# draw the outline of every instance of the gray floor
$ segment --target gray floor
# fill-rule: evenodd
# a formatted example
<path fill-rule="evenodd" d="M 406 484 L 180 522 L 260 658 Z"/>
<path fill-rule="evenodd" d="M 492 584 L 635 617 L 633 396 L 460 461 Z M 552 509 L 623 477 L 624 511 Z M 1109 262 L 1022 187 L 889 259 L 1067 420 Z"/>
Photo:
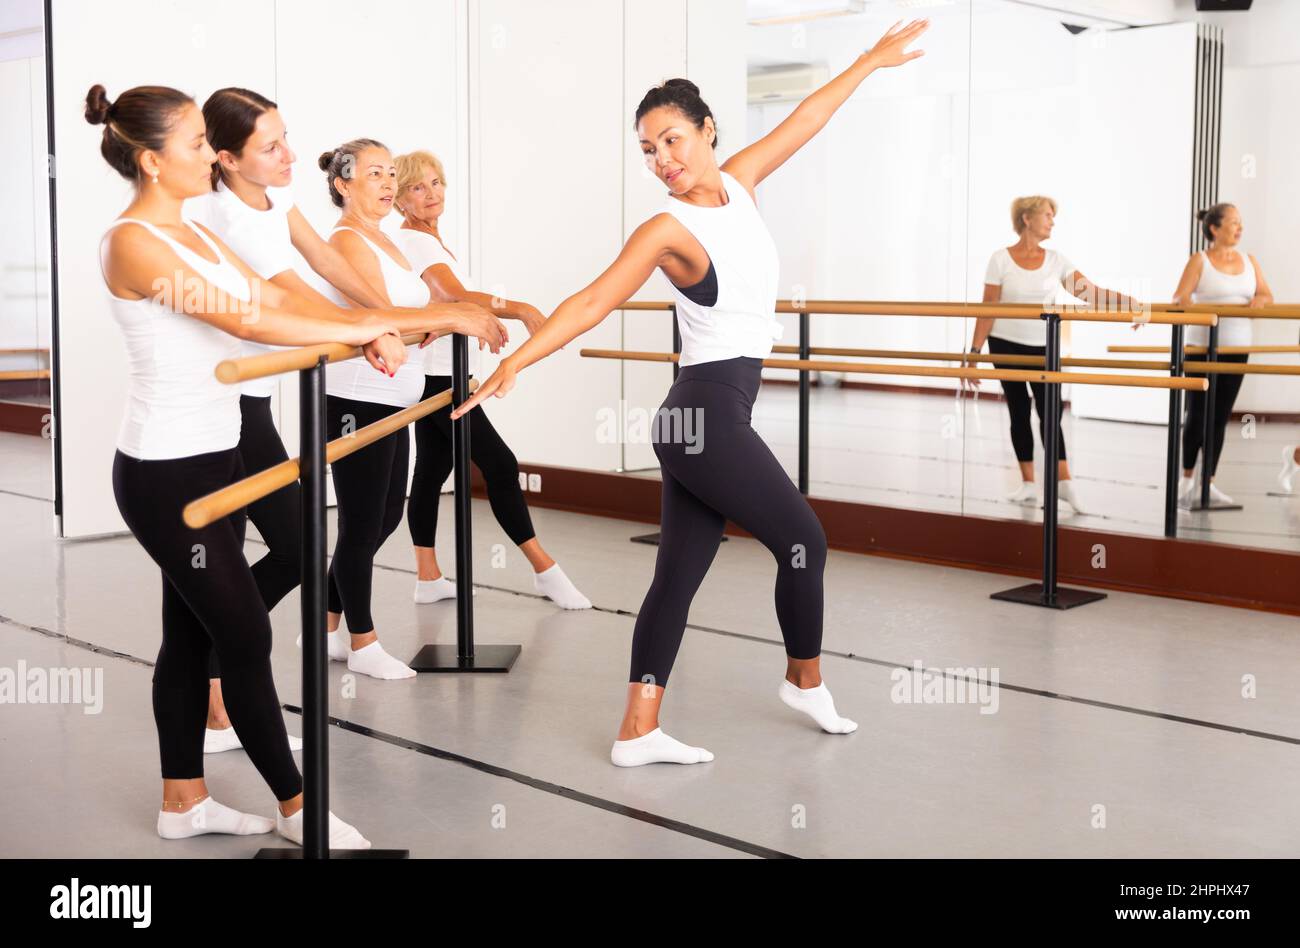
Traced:
<path fill-rule="evenodd" d="M 784 707 L 775 696 L 784 664 L 769 591 L 775 565 L 753 540 L 732 540 L 723 547 L 696 601 L 665 706 L 665 729 L 718 755 L 708 766 L 614 769 L 607 757 L 621 711 L 631 629 L 653 567 L 655 548 L 627 542 L 647 526 L 538 509 L 538 536 L 597 605 L 592 611 L 564 614 L 534 594 L 528 568 L 479 500 L 474 502 L 477 641 L 522 644 L 522 658 L 509 676 L 422 677 L 401 683 L 358 679 L 350 694 L 340 665 L 331 666 L 332 713 L 349 725 L 331 728 L 333 806 L 381 847 L 408 847 L 419 856 L 1008 856 L 1294 856 L 1300 849 L 1296 788 L 1300 785 L 1300 659 L 1294 618 L 1125 594 L 1064 614 L 990 601 L 987 594 L 1013 584 L 1007 577 L 834 552 L 828 563 L 824 673 L 842 711 L 862 725 L 853 736 L 825 735 Z M 0 710 L 0 785 L 8 802 L 0 818 L 0 855 L 243 856 L 259 848 L 260 838 L 161 842 L 152 831 L 158 791 L 148 675 L 159 642 L 157 572 L 130 537 L 64 544 L 50 538 L 51 510 L 23 447 L 0 438 L 0 522 L 5 524 L 0 575 L 0 666 L 103 668 L 104 711 L 90 716 L 76 705 L 9 705 Z M 426 642 L 455 642 L 454 605 L 414 605 L 407 538 L 402 530 L 382 550 L 375 582 L 377 627 L 388 649 L 405 658 Z M 899 702 L 895 673 L 916 663 L 997 682 L 995 714 L 969 702 Z M 270 814 L 274 804 L 241 751 L 209 758 L 209 783 L 219 800 Z M 293 594 L 274 611 L 274 661 L 282 702 L 298 704 L 297 597 Z M 440 537 L 445 569 L 454 573 L 449 529 Z"/>

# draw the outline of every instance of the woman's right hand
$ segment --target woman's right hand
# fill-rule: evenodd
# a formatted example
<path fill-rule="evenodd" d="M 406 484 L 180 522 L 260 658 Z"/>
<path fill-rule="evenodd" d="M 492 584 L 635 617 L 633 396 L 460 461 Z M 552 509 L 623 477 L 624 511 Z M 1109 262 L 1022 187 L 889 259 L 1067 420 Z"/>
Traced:
<path fill-rule="evenodd" d="M 407 359 L 407 348 L 395 333 L 389 333 L 376 338 L 362 347 L 364 357 L 373 368 L 392 377 Z"/>
<path fill-rule="evenodd" d="M 475 304 L 462 304 L 467 307 L 466 311 L 458 317 L 458 326 L 456 331 L 464 335 L 476 337 L 480 340 L 480 350 L 486 345 L 492 353 L 499 353 L 501 349 L 509 340 L 508 332 L 502 321 L 493 314 Z"/>

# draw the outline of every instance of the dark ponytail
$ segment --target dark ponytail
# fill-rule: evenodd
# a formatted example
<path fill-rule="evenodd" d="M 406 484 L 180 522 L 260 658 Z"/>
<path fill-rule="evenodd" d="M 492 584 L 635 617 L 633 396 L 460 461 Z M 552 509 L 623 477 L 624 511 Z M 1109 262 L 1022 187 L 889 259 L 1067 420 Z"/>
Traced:
<path fill-rule="evenodd" d="M 637 109 L 634 121 L 634 129 L 638 126 L 645 115 L 655 109 L 663 107 L 674 108 L 690 119 L 697 129 L 703 131 L 705 118 L 714 119 L 715 133 L 712 145 L 716 150 L 718 144 L 717 123 L 709 107 L 701 97 L 699 88 L 692 81 L 682 78 L 673 78 L 647 92 Z"/>
<path fill-rule="evenodd" d="M 1235 206 L 1229 203 L 1218 203 L 1197 213 L 1197 218 L 1201 223 L 1203 237 L 1207 243 L 1214 243 L 1214 238 L 1211 228 L 1221 226 L 1227 210 Z"/>
<path fill-rule="evenodd" d="M 215 152 L 228 151 L 236 156 L 240 156 L 261 115 L 277 107 L 276 103 L 253 91 L 236 87 L 227 87 L 214 92 L 204 103 L 203 110 L 208 142 Z M 214 190 L 222 175 L 220 161 L 213 161 L 211 182 Z"/>
<path fill-rule="evenodd" d="M 140 183 L 139 156 L 145 150 L 161 152 L 180 112 L 195 101 L 191 97 L 173 88 L 161 86 L 139 86 L 129 89 L 112 102 L 108 100 L 104 85 L 94 84 L 88 92 L 85 101 L 85 118 L 92 125 L 105 125 L 100 148 L 104 159 L 125 179 Z"/>
<path fill-rule="evenodd" d="M 335 149 L 324 152 L 318 157 L 318 166 L 327 176 L 327 184 L 332 202 L 338 207 L 343 207 L 343 197 L 334 184 L 335 180 L 341 178 L 345 180 L 351 179 L 355 173 L 356 156 L 365 148 L 372 147 L 387 149 L 380 141 L 367 138 L 359 138 L 347 142 Z"/>

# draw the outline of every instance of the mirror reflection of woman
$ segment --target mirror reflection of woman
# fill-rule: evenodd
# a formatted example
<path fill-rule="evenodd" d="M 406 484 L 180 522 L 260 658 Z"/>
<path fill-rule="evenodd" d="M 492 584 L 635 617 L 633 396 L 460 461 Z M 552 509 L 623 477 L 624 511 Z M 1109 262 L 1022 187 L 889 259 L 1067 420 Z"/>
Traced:
<path fill-rule="evenodd" d="M 653 442 L 662 472 L 661 533 L 653 580 L 635 622 L 624 715 L 610 755 L 613 764 L 628 767 L 663 762 L 695 764 L 713 760 L 710 751 L 675 740 L 660 728 L 659 711 L 692 602 L 716 554 L 728 519 L 749 532 L 772 553 L 776 564 L 775 605 L 788 663 L 778 698 L 829 733 L 850 734 L 858 724 L 840 716 L 820 674 L 826 536 L 814 511 L 751 425 L 752 406 L 760 388 L 762 365 L 781 329 L 775 318 L 779 260 L 775 244 L 756 207 L 755 188 L 809 142 L 875 69 L 903 65 L 922 54 L 906 49 L 929 25 L 923 20 L 896 25 L 844 72 L 803 101 L 773 132 L 718 164 L 716 121 L 693 82 L 676 78 L 648 91 L 636 111 L 635 126 L 647 166 L 669 192 L 661 210 L 637 227 L 614 262 L 591 284 L 571 297 L 452 414 L 457 418 L 488 397 L 504 395 L 514 387 L 517 373 L 600 323 L 635 293 L 658 268 L 672 285 L 682 336 L 681 369 L 657 415 Z M 689 414 L 703 426 L 691 443 L 664 421 Z"/>
<path fill-rule="evenodd" d="M 531 335 L 545 322 L 542 313 L 526 302 L 498 298 L 476 290 L 465 267 L 444 243 L 438 224 L 445 208 L 447 182 L 441 161 L 426 150 L 396 157 L 398 176 L 395 206 L 404 220 L 394 240 L 429 287 L 433 299 L 449 303 L 468 302 L 484 307 L 502 318 L 519 320 Z M 471 460 L 483 475 L 492 514 L 511 541 L 520 549 L 533 569 L 534 589 L 565 609 L 588 609 L 592 605 L 539 543 L 520 484 L 517 459 L 480 407 L 469 413 Z M 452 470 L 451 405 L 414 423 L 416 460 L 407 514 L 417 567 L 415 602 L 428 603 L 456 597 L 456 585 L 442 575 L 436 556 L 435 544 L 441 488 Z M 452 336 L 444 336 L 426 347 L 423 358 L 426 398 L 452 387 Z M 478 347 L 469 345 L 468 375 L 472 377 L 477 367 Z"/>
<path fill-rule="evenodd" d="M 1034 195 L 1013 200 L 1010 221 L 1019 238 L 1015 244 L 995 251 L 986 269 L 983 303 L 1028 303 L 1049 305 L 1076 302 L 1071 296 L 1081 297 L 1098 308 L 1136 308 L 1138 304 L 1127 296 L 1095 285 L 1059 251 L 1042 246 L 1053 235 L 1057 202 L 1048 196 Z M 1010 417 L 1010 436 L 1023 481 L 1007 501 L 1032 508 L 1040 503 L 1034 473 L 1033 409 L 1038 412 L 1040 439 L 1045 433 L 1045 384 L 1000 380 Z M 1002 319 L 978 318 L 969 351 L 979 353 L 987 340 L 991 354 L 1046 356 L 1046 322 L 1036 319 Z M 1085 511 L 1072 484 L 1063 430 L 1059 435 L 1058 488 L 1059 504 L 1078 514 Z M 978 390 L 981 380 L 971 379 L 965 385 Z"/>
<path fill-rule="evenodd" d="M 1259 264 L 1252 255 L 1243 252 L 1240 246 L 1244 228 L 1239 210 L 1231 204 L 1219 203 L 1198 213 L 1207 247 L 1189 258 L 1172 300 L 1177 304 L 1214 303 L 1243 306 L 1264 306 L 1274 301 Z M 1193 476 L 1199 456 L 1203 463 L 1204 424 L 1208 392 L 1188 392 L 1182 451 L 1183 473 L 1179 487 L 1179 506 L 1189 509 L 1200 488 Z M 1213 479 L 1223 453 L 1227 426 L 1245 375 L 1219 374 L 1216 381 L 1215 414 L 1212 424 L 1214 463 L 1210 475 L 1210 501 L 1230 505 L 1234 500 L 1218 488 Z M 1251 346 L 1253 341 L 1252 320 L 1244 317 L 1219 317 L 1219 347 Z M 1208 346 L 1209 327 L 1191 326 L 1186 329 L 1185 340 L 1187 346 Z M 1243 364 L 1249 361 L 1247 353 L 1225 353 L 1217 355 L 1218 361 Z M 1188 377 L 1205 377 L 1188 373 Z"/>

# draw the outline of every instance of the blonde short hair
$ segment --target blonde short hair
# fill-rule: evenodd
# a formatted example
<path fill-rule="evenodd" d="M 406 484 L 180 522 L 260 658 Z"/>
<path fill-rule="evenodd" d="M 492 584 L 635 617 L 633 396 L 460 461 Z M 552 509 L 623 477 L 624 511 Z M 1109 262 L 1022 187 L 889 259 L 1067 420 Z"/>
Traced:
<path fill-rule="evenodd" d="M 394 200 L 394 206 L 402 213 L 399 202 L 407 190 L 422 179 L 428 170 L 432 170 L 445 186 L 447 181 L 443 165 L 434 153 L 424 150 L 418 150 L 398 156 L 394 159 L 397 175 L 397 190 Z"/>
<path fill-rule="evenodd" d="M 1053 198 L 1041 195 L 1017 197 L 1011 204 L 1011 213 L 1013 228 L 1018 235 L 1023 233 L 1025 227 L 1024 216 L 1038 213 L 1045 205 L 1050 207 L 1054 215 L 1058 210 L 1057 203 Z"/>

